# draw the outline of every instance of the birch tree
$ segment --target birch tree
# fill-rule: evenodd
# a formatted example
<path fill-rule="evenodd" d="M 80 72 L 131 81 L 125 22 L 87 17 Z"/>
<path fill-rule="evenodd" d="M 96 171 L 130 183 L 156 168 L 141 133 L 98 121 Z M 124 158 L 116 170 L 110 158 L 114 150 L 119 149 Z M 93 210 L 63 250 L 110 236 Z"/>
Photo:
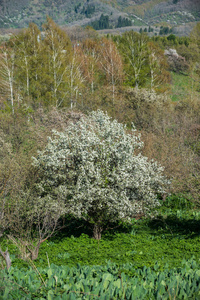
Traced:
<path fill-rule="evenodd" d="M 145 78 L 144 77 L 146 72 L 147 62 L 147 43 L 148 37 L 144 34 L 139 34 L 135 32 L 131 31 L 129 32 L 124 34 L 120 40 L 119 43 L 119 47 L 121 50 L 122 55 L 124 56 L 124 60 L 126 67 L 125 69 L 127 74 L 129 83 L 137 88 L 141 85 Z"/>
<path fill-rule="evenodd" d="M 81 46 L 82 46 L 83 52 L 85 56 L 84 59 L 84 73 L 87 80 L 90 84 L 92 94 L 94 93 L 95 85 L 96 84 L 97 85 L 98 76 L 98 72 L 99 52 L 99 42 L 96 40 L 88 39 L 84 41 Z"/>
<path fill-rule="evenodd" d="M 16 57 L 15 62 L 16 74 L 16 78 L 18 89 L 23 97 L 30 96 L 35 97 L 34 90 L 35 83 L 38 79 L 38 72 L 39 74 L 38 68 L 40 61 L 40 42 L 41 38 L 39 29 L 34 23 L 30 23 L 28 28 L 24 30 L 14 37 L 9 41 L 8 46 L 12 47 Z"/>
<path fill-rule="evenodd" d="M 7 98 L 11 105 L 11 109 L 13 114 L 14 114 L 14 84 L 15 80 L 14 76 L 15 58 L 15 53 L 12 49 L 8 49 L 5 47 L 4 46 L 0 54 L 0 85 L 3 93 L 6 98 Z"/>
<path fill-rule="evenodd" d="M 107 81 L 111 86 L 112 90 L 112 98 L 113 106 L 115 101 L 116 85 L 122 82 L 123 74 L 123 67 L 121 55 L 120 55 L 114 42 L 110 40 L 106 39 L 102 39 L 100 43 L 101 43 L 100 52 L 100 59 L 99 59 L 102 70 L 105 72 Z"/>
<path fill-rule="evenodd" d="M 46 72 L 50 75 L 49 80 L 50 86 L 47 86 L 47 89 L 51 95 L 53 99 L 53 104 L 57 107 L 61 106 L 66 99 L 67 93 L 68 95 L 66 74 L 68 69 L 69 62 L 71 62 L 72 56 L 72 50 L 71 43 L 68 37 L 53 21 L 53 20 L 47 17 L 47 22 L 43 25 L 44 33 L 44 46 L 45 46 L 44 50 L 46 53 L 46 57 L 44 54 L 44 59 L 46 59 Z"/>
<path fill-rule="evenodd" d="M 66 68 L 66 73 L 67 83 L 69 88 L 70 108 L 72 109 L 76 107 L 78 98 L 79 92 L 81 89 L 85 80 L 82 69 L 84 63 L 79 54 L 79 49 L 77 45 L 74 45 L 73 49 L 73 53 L 71 61 L 69 63 Z"/>
<path fill-rule="evenodd" d="M 170 79 L 170 75 L 168 71 L 167 70 L 167 64 L 166 59 L 162 50 L 152 42 L 148 42 L 148 56 L 150 79 L 150 90 L 151 92 L 155 92 L 158 88 L 160 88 L 166 84 L 169 83 Z"/>

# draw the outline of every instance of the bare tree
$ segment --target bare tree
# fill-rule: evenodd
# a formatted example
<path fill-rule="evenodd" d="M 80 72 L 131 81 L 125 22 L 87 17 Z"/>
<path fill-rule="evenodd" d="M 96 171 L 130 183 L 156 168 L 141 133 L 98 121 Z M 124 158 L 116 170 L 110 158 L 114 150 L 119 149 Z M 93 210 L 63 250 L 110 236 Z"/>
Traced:
<path fill-rule="evenodd" d="M 72 109 L 76 107 L 79 91 L 82 86 L 85 79 L 82 71 L 83 61 L 80 60 L 79 54 L 79 50 L 77 45 L 74 45 L 72 58 L 70 62 L 66 68 L 66 75 L 68 79 L 70 98 L 70 108 Z"/>
<path fill-rule="evenodd" d="M 99 60 L 102 68 L 106 75 L 106 77 L 112 88 L 112 96 L 113 106 L 115 101 L 116 85 L 122 81 L 123 75 L 123 68 L 122 59 L 120 55 L 114 42 L 110 40 L 106 39 L 102 39 L 101 43 L 102 47 L 100 49 L 100 54 L 101 56 Z"/>
<path fill-rule="evenodd" d="M 52 236 L 60 227 L 61 229 L 60 220 L 61 217 L 64 213 L 64 205 L 61 201 L 47 197 L 43 198 L 37 197 L 35 193 L 32 194 L 33 190 L 28 192 L 19 196 L 21 197 L 16 199 L 12 207 L 12 213 L 7 216 L 9 223 L 9 232 L 10 232 L 8 236 L 11 241 L 16 244 L 20 251 L 23 259 L 27 259 L 29 257 L 33 260 L 37 259 L 39 253 L 39 249 L 42 243 Z"/>
<path fill-rule="evenodd" d="M 85 77 L 86 77 L 88 82 L 90 83 L 92 95 L 94 92 L 95 84 L 95 80 L 98 70 L 99 54 L 99 49 L 100 47 L 96 40 L 88 39 L 84 41 L 83 40 L 82 46 L 81 44 L 84 55 L 84 71 Z"/>

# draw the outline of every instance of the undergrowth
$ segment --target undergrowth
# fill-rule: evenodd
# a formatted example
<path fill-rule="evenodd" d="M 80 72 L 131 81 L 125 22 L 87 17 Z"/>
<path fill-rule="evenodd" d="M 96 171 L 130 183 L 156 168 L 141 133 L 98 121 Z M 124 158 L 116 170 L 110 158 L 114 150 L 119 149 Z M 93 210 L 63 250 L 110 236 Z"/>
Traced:
<path fill-rule="evenodd" d="M 131 263 L 136 268 L 151 267 L 158 263 L 161 271 L 167 263 L 171 267 L 179 267 L 182 259 L 190 259 L 192 255 L 198 258 L 199 254 L 200 230 L 200 213 L 194 208 L 190 202 L 180 195 L 169 197 L 159 209 L 155 212 L 153 218 L 133 219 L 131 224 L 114 224 L 113 229 L 106 230 L 99 241 L 91 238 L 91 232 L 86 223 L 68 218 L 68 222 L 72 222 L 70 226 L 52 238 L 43 243 L 41 246 L 38 259 L 34 262 L 37 267 L 45 267 L 52 263 L 59 266 L 64 265 L 71 267 L 78 265 L 104 265 L 109 261 L 121 265 L 127 263 Z M 1 239 L 1 246 L 4 250 L 8 247 L 12 260 L 12 266 L 17 268 L 28 267 L 29 263 L 20 259 L 15 246 L 5 239 Z"/>

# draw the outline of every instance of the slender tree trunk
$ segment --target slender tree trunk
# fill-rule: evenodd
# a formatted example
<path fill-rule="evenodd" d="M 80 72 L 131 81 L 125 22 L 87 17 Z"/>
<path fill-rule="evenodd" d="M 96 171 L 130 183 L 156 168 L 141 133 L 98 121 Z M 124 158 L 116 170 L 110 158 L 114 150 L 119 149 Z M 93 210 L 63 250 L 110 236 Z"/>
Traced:
<path fill-rule="evenodd" d="M 72 110 L 73 108 L 74 103 L 73 98 L 73 89 L 74 85 L 73 74 L 74 58 L 73 59 L 72 64 L 70 72 L 70 105 Z"/>
<path fill-rule="evenodd" d="M 114 106 L 115 98 L 115 83 L 112 75 L 112 96 L 113 104 Z"/>
<path fill-rule="evenodd" d="M 91 89 L 93 95 L 94 92 L 94 66 L 92 63 L 92 76 Z"/>
<path fill-rule="evenodd" d="M 26 55 L 24 58 L 26 67 L 26 84 L 27 94 L 29 97 L 29 76 L 28 63 Z"/>
<path fill-rule="evenodd" d="M 9 60 L 8 56 L 6 52 L 4 52 L 4 58 L 3 56 L 4 62 L 4 66 L 6 74 L 7 80 L 8 80 L 8 84 L 10 92 L 10 98 L 12 110 L 13 115 L 14 113 L 14 86 L 13 88 L 14 80 L 14 55 L 11 55 L 11 62 L 9 66 Z"/>
<path fill-rule="evenodd" d="M 101 239 L 101 235 L 103 228 L 98 224 L 94 224 L 93 231 L 93 238 L 97 240 L 100 240 Z"/>

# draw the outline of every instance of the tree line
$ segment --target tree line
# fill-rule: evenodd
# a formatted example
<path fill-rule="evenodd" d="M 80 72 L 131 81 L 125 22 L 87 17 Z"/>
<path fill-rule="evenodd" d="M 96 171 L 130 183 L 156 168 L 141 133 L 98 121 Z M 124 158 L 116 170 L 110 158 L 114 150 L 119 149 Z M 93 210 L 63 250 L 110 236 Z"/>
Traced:
<path fill-rule="evenodd" d="M 102 85 L 106 85 L 111 91 L 113 103 L 117 89 L 124 84 L 133 87 L 137 86 L 142 87 L 149 86 L 151 91 L 156 90 L 163 89 L 170 80 L 170 76 L 167 70 L 167 64 L 162 50 L 144 34 L 138 34 L 134 32 L 129 32 L 117 37 L 107 39 L 103 38 L 89 39 L 79 43 L 72 43 L 67 34 L 63 31 L 49 18 L 48 18 L 41 32 L 35 24 L 30 24 L 28 29 L 24 30 L 18 35 L 14 36 L 7 42 L 2 45 L 1 52 L 1 86 L 2 94 L 14 113 L 15 104 L 24 101 L 35 108 L 40 105 L 62 107 L 69 107 L 74 108 L 80 99 L 83 101 L 83 95 L 86 87 L 93 94 L 95 90 L 99 90 Z"/>

